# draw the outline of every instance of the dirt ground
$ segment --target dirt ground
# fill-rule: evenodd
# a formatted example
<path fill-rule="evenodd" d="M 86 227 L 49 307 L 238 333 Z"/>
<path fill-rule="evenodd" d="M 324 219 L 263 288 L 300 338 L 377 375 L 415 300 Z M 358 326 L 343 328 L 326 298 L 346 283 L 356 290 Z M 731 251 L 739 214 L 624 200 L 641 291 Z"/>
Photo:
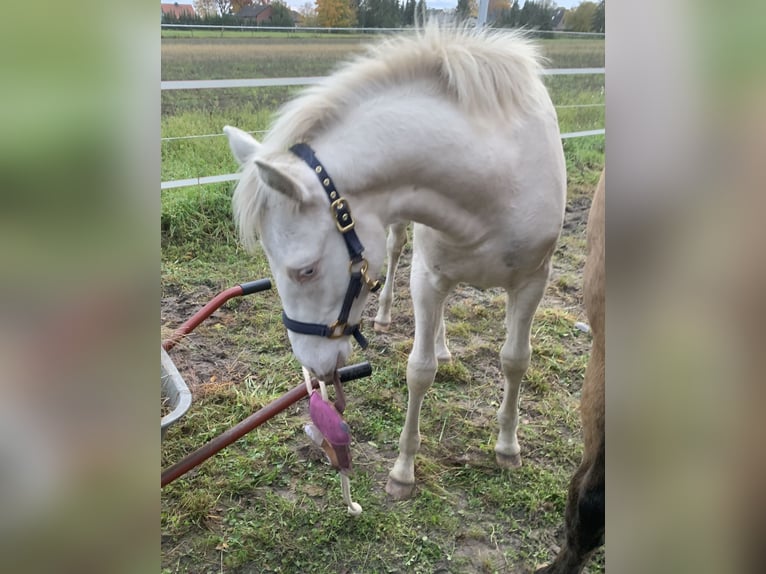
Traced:
<path fill-rule="evenodd" d="M 242 327 L 225 314 L 216 314 L 204 323 L 205 329 L 200 329 L 173 350 L 172 355 L 177 368 L 195 394 L 204 392 L 205 385 L 221 380 L 240 381 L 252 370 L 249 361 L 242 360 L 241 349 L 217 346 L 217 338 L 212 335 L 216 323 L 223 323 L 222 328 L 235 330 Z M 549 285 L 541 308 L 563 309 L 581 321 L 585 321 L 581 306 L 581 266 L 584 259 L 578 241 L 584 245 L 585 229 L 591 197 L 585 194 L 570 199 Z M 376 334 L 376 346 L 406 346 L 414 328 L 407 285 L 411 252 L 407 245 L 398 269 L 392 328 L 388 334 Z M 163 288 L 162 314 L 163 336 L 192 315 L 215 295 L 219 290 L 211 285 L 200 285 L 189 293 L 171 285 Z M 479 533 L 490 532 L 489 536 L 465 537 L 455 549 L 455 556 L 468 561 L 475 572 L 485 572 L 487 563 L 504 564 L 504 553 L 494 538 L 494 525 L 476 523 L 471 530 Z M 495 380 L 499 390 L 502 380 L 498 358 L 499 347 L 481 345 L 475 341 L 450 338 L 450 350 L 457 357 L 469 346 L 471 357 L 465 363 L 471 374 L 480 373 L 481 380 Z M 369 446 L 363 437 L 356 436 L 354 465 L 369 472 L 393 462 L 396 456 L 395 450 Z M 481 290 L 461 285 L 448 299 L 448 308 L 467 301 L 476 306 L 495 304 L 503 292 L 499 289 Z M 479 465 L 489 464 L 483 451 L 470 449 L 451 453 L 452 462 L 456 468 L 466 464 Z M 497 406 L 471 404 L 471 425 L 486 427 L 495 419 Z M 537 425 L 546 417 L 544 410 L 535 400 L 526 400 L 523 396 L 522 425 Z M 561 526 L 554 530 L 537 531 L 533 534 L 555 554 L 559 549 L 562 530 Z M 569 354 L 584 355 L 589 350 L 589 336 L 575 336 L 562 342 Z M 307 460 L 321 460 L 323 454 L 304 441 L 294 447 L 299 458 Z M 372 297 L 365 312 L 365 324 L 370 332 L 378 301 Z M 544 464 L 550 463 L 540 459 L 532 449 L 523 453 L 526 458 Z M 384 472 L 373 479 L 382 484 L 387 479 Z M 576 388 L 570 389 L 574 397 L 579 394 L 579 381 Z M 502 571 L 517 572 L 507 563 Z M 242 311 L 253 304 L 244 299 Z M 560 282 L 565 277 L 575 277 L 576 281 Z M 293 496 L 289 488 L 284 490 L 285 496 Z M 562 426 L 562 432 L 571 435 L 571 431 Z M 445 450 L 449 452 L 449 441 L 445 441 Z M 455 502 L 459 513 L 461 501 Z M 354 393 L 353 388 L 349 387 L 346 393 Z M 497 332 L 504 329 L 501 321 Z"/>

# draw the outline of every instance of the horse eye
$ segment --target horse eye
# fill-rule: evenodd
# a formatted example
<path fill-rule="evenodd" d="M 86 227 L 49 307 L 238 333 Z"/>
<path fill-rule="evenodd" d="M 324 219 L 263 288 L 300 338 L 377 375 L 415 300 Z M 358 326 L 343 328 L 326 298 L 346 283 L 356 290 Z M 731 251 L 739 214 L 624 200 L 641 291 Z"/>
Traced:
<path fill-rule="evenodd" d="M 305 283 L 313 280 L 318 274 L 318 266 L 315 262 L 315 264 L 300 268 L 289 269 L 289 274 L 293 281 L 300 283 Z"/>

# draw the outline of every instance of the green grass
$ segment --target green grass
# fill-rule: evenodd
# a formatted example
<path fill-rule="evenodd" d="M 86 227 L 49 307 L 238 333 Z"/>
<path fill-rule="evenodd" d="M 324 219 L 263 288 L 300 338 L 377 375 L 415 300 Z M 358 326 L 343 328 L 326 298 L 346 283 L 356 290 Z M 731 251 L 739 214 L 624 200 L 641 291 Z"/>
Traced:
<path fill-rule="evenodd" d="M 292 46 L 306 46 L 304 57 L 310 60 L 320 57 L 321 52 L 358 49 L 362 45 L 391 34 L 387 32 L 350 33 L 346 32 L 295 32 L 259 30 L 179 30 L 163 29 L 161 34 L 164 51 L 168 47 L 182 47 L 197 52 L 199 58 L 215 58 L 210 49 L 211 46 L 247 47 L 268 46 L 270 51 L 281 51 Z M 605 39 L 594 37 L 563 37 L 552 39 L 538 39 L 550 67 L 603 67 L 605 62 L 604 51 Z M 165 76 L 165 70 L 176 63 L 166 59 L 163 53 L 163 79 L 173 79 Z M 190 77 L 180 77 L 176 79 L 195 79 Z"/>
<path fill-rule="evenodd" d="M 386 32 L 372 32 L 359 33 L 333 30 L 323 31 L 298 31 L 270 30 L 263 28 L 255 30 L 207 29 L 177 29 L 163 28 L 160 35 L 164 39 L 220 39 L 245 41 L 254 38 L 260 40 L 271 39 L 288 40 L 325 39 L 329 38 L 338 41 L 365 39 L 386 34 Z"/>
<path fill-rule="evenodd" d="M 533 326 L 533 359 L 522 389 L 520 437 L 525 466 L 511 473 L 494 465 L 495 415 L 503 394 L 498 354 L 504 338 L 502 291 L 461 287 L 447 302 L 447 331 L 454 362 L 441 366 L 422 409 L 422 447 L 416 462 L 417 494 L 411 501 L 391 502 L 382 489 L 395 456 L 406 409 L 405 369 L 414 331 L 406 280 L 411 251 L 407 246 L 401 262 L 391 333 L 375 334 L 366 327 L 370 348 L 355 352 L 350 361 L 370 360 L 374 369 L 372 377 L 346 384 L 349 405 L 345 415 L 354 435 L 352 493 L 365 511 L 355 520 L 345 514 L 337 477 L 302 432 L 308 418 L 304 400 L 261 426 L 161 491 L 162 572 L 521 572 L 552 557 L 551 545 L 561 543 L 559 535 L 568 482 L 582 452 L 577 404 L 590 338 L 572 327 L 582 316 L 578 289 L 584 257 L 584 215 L 604 160 L 604 137 L 565 140 L 572 224 L 564 230 L 554 262 L 556 272 Z M 292 356 L 279 316 L 281 307 L 274 291 L 231 300 L 170 353 L 195 394 L 191 410 L 165 435 L 160 462 L 164 469 L 301 381 L 299 366 Z M 230 217 L 230 184 L 222 184 L 162 191 L 162 328 L 165 335 L 222 289 L 244 281 L 271 276 L 263 253 L 247 254 L 238 245 Z M 162 137 L 218 132 L 228 122 L 250 130 L 265 130 L 276 101 L 290 94 L 271 95 L 256 106 L 244 90 L 240 95 L 202 91 L 175 99 L 162 116 Z M 235 171 L 225 138 L 162 142 L 162 180 Z M 597 97 L 604 80 L 554 81 L 548 86 L 565 103 L 586 103 Z M 563 130 L 603 119 L 560 114 Z M 604 572 L 602 551 L 585 572 Z M 368 326 L 375 314 L 374 298 L 365 313 Z"/>
<path fill-rule="evenodd" d="M 161 72 L 162 80 L 180 80 L 242 78 L 257 78 L 324 75 L 330 72 L 337 64 L 350 56 L 363 50 L 366 44 L 375 41 L 376 37 L 371 35 L 284 37 L 259 37 L 211 38 L 169 38 L 163 36 Z M 554 40 L 539 40 L 543 55 L 547 58 L 547 67 L 556 68 L 604 67 L 604 41 L 591 39 L 558 39 Z"/>

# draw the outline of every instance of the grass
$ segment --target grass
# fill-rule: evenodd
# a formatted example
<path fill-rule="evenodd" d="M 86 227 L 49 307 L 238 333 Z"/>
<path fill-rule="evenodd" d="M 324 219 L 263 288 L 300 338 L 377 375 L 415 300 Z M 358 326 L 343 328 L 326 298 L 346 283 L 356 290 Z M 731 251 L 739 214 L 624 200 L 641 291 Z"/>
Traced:
<path fill-rule="evenodd" d="M 584 228 L 590 197 L 604 160 L 604 137 L 564 141 L 569 180 L 569 212 L 554 263 L 555 273 L 533 326 L 533 359 L 522 389 L 520 437 L 525 465 L 514 472 L 498 469 L 494 462 L 495 414 L 503 395 L 498 355 L 504 336 L 502 291 L 460 287 L 447 303 L 447 330 L 454 361 L 440 367 L 422 410 L 422 447 L 416 463 L 417 493 L 411 501 L 391 502 L 382 489 L 394 458 L 406 408 L 405 368 L 414 330 L 405 278 L 412 251 L 406 246 L 400 269 L 391 333 L 375 335 L 369 327 L 370 348 L 353 356 L 352 361 L 370 360 L 374 368 L 373 376 L 346 385 L 349 404 L 345 417 L 353 432 L 353 496 L 365 509 L 357 520 L 345 516 L 337 477 L 302 432 L 308 417 L 303 400 L 161 490 L 162 572 L 522 572 L 551 558 L 558 543 L 567 485 L 582 452 L 577 404 L 590 338 L 573 327 L 583 317 L 578 290 L 584 256 Z M 300 382 L 299 366 L 293 358 L 279 316 L 281 307 L 275 291 L 231 300 L 170 353 L 195 395 L 191 410 L 165 435 L 160 462 L 165 468 Z M 173 329 L 222 289 L 247 280 L 271 276 L 263 253 L 247 254 L 238 246 L 231 221 L 229 184 L 162 191 L 162 330 Z M 222 125 L 232 123 L 251 130 L 266 130 L 274 102 L 247 105 L 248 95 L 203 93 L 187 94 L 188 102 L 162 112 L 162 137 L 219 132 Z M 163 180 L 235 171 L 224 138 L 162 142 Z M 565 103 L 582 103 L 598 97 L 603 76 L 597 80 L 552 79 L 551 91 Z M 563 130 L 602 119 L 560 113 Z M 591 574 L 605 570 L 602 551 L 586 570 Z M 374 299 L 366 311 L 367 325 L 374 316 Z"/>
<path fill-rule="evenodd" d="M 375 36 L 362 35 L 339 37 L 333 36 L 290 38 L 281 37 L 232 38 L 193 38 L 183 39 L 163 38 L 161 73 L 162 80 L 229 79 L 240 78 L 257 78 L 324 75 L 330 72 L 338 63 L 363 50 L 366 44 L 375 40 Z M 547 68 L 604 67 L 604 41 L 591 39 L 539 40 L 544 56 L 548 59 Z"/>
<path fill-rule="evenodd" d="M 263 28 L 255 30 L 207 29 L 179 29 L 163 28 L 160 35 L 164 39 L 215 39 L 238 40 L 242 41 L 254 38 L 261 40 L 267 39 L 294 40 L 316 39 L 320 38 L 341 41 L 364 38 L 368 40 L 373 37 L 387 33 L 385 32 L 369 32 L 361 33 L 332 30 L 326 31 L 300 31 L 270 30 Z"/>

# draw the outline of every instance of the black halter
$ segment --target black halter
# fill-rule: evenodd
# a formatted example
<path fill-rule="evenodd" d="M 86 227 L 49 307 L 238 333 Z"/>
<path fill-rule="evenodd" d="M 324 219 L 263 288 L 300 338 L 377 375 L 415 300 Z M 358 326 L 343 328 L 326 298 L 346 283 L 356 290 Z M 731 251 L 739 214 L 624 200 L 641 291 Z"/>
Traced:
<path fill-rule="evenodd" d="M 369 344 L 360 331 L 360 324 L 351 325 L 347 323 L 352 305 L 361 292 L 364 282 L 373 293 L 380 288 L 380 282 L 371 280 L 368 275 L 368 262 L 362 255 L 364 248 L 354 229 L 355 223 L 352 217 L 347 200 L 340 196 L 331 178 L 308 144 L 300 143 L 291 147 L 290 151 L 299 157 L 314 170 L 330 202 L 330 210 L 335 220 L 337 228 L 344 238 L 351 262 L 349 268 L 350 280 L 338 319 L 331 325 L 299 322 L 289 318 L 283 310 L 282 317 L 283 323 L 287 329 L 296 333 L 321 336 L 333 339 L 352 334 L 363 350 Z"/>

